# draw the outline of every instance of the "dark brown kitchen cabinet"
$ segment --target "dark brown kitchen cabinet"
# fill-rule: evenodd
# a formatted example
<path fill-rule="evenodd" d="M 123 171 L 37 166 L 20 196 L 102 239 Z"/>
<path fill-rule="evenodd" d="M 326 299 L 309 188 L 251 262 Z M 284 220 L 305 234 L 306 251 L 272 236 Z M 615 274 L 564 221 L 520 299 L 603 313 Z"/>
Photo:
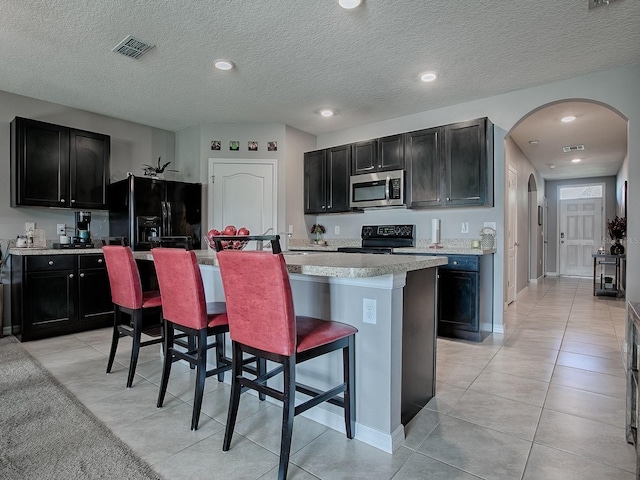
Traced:
<path fill-rule="evenodd" d="M 407 180 L 408 184 L 407 203 L 408 208 L 488 206 L 493 205 L 493 125 L 486 117 L 466 122 L 463 122 L 405 134 L 405 158 L 407 166 Z"/>
<path fill-rule="evenodd" d="M 11 206 L 31 206 L 94 209 L 106 209 L 106 186 L 109 180 L 110 136 L 33 120 L 17 117 L 11 123 Z"/>
<path fill-rule="evenodd" d="M 382 171 L 395 170 L 399 170 L 404 168 L 404 144 L 403 135 L 399 134 L 352 144 L 352 169 L 351 173 L 355 175 Z"/>
<path fill-rule="evenodd" d="M 493 280 L 493 262 L 492 255 L 447 255 L 449 264 L 438 267 L 438 336 L 457 338 L 474 341 L 483 341 L 493 330 L 493 291 L 491 287 Z"/>
<path fill-rule="evenodd" d="M 108 326 L 112 324 L 113 312 L 108 278 L 103 256 L 99 254 L 67 254 L 55 255 L 12 256 L 11 278 L 12 286 L 11 293 L 12 331 L 22 341 L 26 341 Z"/>
<path fill-rule="evenodd" d="M 350 144 L 323 150 L 304 153 L 304 192 L 305 198 L 304 213 L 336 213 L 349 211 L 349 182 L 351 159 L 351 151 Z"/>

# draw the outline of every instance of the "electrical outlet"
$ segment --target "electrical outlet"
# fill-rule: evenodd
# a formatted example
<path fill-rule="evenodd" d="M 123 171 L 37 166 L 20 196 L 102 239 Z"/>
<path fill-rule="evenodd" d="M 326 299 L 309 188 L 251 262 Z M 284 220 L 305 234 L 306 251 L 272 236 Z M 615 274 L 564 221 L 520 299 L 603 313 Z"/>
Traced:
<path fill-rule="evenodd" d="M 294 226 L 292 225 L 288 225 L 288 232 L 291 236 L 292 235 L 294 230 Z"/>
<path fill-rule="evenodd" d="M 462 222 L 461 227 L 461 233 L 468 233 L 469 229 L 469 225 L 468 222 Z"/>
<path fill-rule="evenodd" d="M 336 225 L 334 228 L 334 233 L 335 235 L 339 235 L 340 233 L 340 227 Z"/>
<path fill-rule="evenodd" d="M 363 298 L 363 322 L 370 324 L 376 324 L 376 300 L 374 299 Z"/>
<path fill-rule="evenodd" d="M 25 222 L 25 231 L 31 231 L 35 230 L 35 223 L 33 222 Z"/>
<path fill-rule="evenodd" d="M 63 224 L 57 224 L 57 234 L 60 235 L 65 235 L 66 233 L 66 224 L 62 223 Z"/>

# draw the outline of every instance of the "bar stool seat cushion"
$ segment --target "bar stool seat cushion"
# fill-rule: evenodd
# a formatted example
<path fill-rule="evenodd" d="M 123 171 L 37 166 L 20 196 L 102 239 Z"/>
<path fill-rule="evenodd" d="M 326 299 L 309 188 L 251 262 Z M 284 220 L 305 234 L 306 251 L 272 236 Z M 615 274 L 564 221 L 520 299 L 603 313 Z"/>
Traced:
<path fill-rule="evenodd" d="M 296 316 L 297 338 L 297 345 L 296 352 L 298 353 L 327 344 L 350 335 L 357 333 L 357 329 L 350 325 L 333 321 L 326 321 L 311 317 L 301 316 Z"/>

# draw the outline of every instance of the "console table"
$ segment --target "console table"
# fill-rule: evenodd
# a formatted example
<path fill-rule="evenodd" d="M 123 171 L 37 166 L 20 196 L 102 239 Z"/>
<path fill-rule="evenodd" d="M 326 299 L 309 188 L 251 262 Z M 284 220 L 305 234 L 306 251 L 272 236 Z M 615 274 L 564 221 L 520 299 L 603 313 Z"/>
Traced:
<path fill-rule="evenodd" d="M 625 255 L 620 255 L 593 253 L 593 296 L 612 296 L 619 297 L 624 294 L 623 280 L 625 273 Z"/>

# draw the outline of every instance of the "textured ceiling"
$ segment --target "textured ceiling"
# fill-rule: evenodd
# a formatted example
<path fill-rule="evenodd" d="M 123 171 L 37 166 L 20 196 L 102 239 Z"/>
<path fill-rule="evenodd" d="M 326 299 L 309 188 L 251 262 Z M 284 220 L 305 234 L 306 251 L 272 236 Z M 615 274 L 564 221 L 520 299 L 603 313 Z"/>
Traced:
<path fill-rule="evenodd" d="M 535 1 L 530 0 L 490 1 L 367 0 L 355 11 L 342 10 L 335 0 L 179 0 L 100 0 L 0 0 L 0 90 L 27 96 L 174 131 L 202 123 L 274 122 L 288 125 L 316 135 L 564 79 L 599 70 L 640 62 L 640 0 L 621 0 L 589 11 L 587 0 Z M 129 34 L 157 46 L 137 61 L 110 50 Z M 228 72 L 213 70 L 211 61 L 220 57 L 233 60 L 238 68 Z M 435 70 L 440 76 L 432 85 L 419 81 L 420 72 Z M 316 113 L 323 108 L 336 109 L 337 116 L 325 119 Z"/>

